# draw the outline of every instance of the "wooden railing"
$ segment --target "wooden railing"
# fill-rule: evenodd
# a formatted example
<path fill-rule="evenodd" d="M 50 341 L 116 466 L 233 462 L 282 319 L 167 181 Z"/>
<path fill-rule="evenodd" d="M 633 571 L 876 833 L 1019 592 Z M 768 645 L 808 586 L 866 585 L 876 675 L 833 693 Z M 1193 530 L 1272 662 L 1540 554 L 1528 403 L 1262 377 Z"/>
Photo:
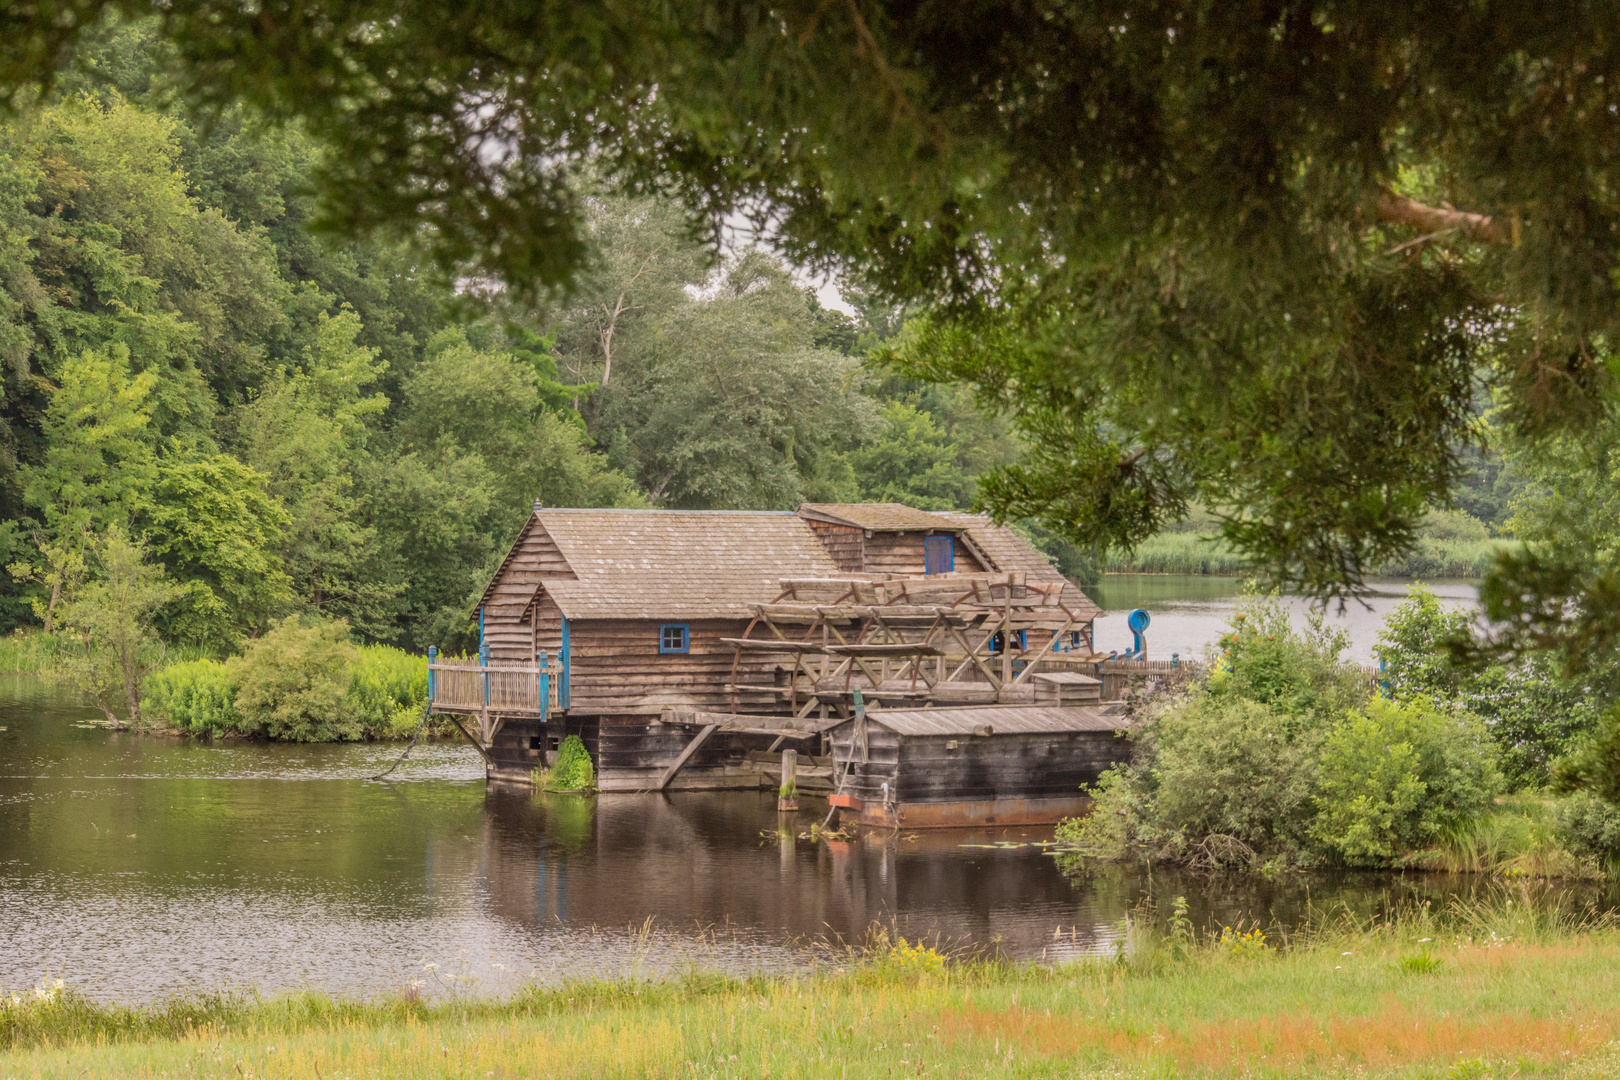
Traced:
<path fill-rule="evenodd" d="M 482 664 L 475 659 L 429 663 L 429 700 L 434 712 L 546 715 L 559 709 L 561 669 L 554 663 L 517 663 L 492 660 Z"/>
<path fill-rule="evenodd" d="M 1189 661 L 1149 660 L 1116 660 L 1110 659 L 1097 664 L 1097 675 L 1103 682 L 1101 696 L 1103 701 L 1118 701 L 1133 678 L 1163 676 L 1174 673 L 1191 674 L 1202 666 L 1198 663 Z"/>

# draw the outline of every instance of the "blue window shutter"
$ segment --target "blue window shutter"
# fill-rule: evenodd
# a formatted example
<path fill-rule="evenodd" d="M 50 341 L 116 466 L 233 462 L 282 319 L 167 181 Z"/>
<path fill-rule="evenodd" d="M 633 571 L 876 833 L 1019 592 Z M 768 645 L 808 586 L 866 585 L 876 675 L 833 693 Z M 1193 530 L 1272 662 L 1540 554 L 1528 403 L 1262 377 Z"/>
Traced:
<path fill-rule="evenodd" d="M 954 572 L 954 537 L 947 536 L 925 536 L 925 575 Z"/>

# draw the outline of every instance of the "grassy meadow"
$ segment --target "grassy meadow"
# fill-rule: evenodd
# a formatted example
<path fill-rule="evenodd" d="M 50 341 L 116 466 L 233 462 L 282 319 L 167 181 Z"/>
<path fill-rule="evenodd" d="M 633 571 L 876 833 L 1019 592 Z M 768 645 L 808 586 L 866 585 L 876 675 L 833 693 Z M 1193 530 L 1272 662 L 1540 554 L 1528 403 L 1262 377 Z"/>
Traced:
<path fill-rule="evenodd" d="M 356 1004 L 308 994 L 264 1001 L 228 996 L 173 1001 L 143 1010 L 101 1006 L 52 990 L 20 994 L 0 1015 L 0 1078 L 201 1077 L 439 1078 L 444 1077 L 745 1077 L 834 1078 L 893 1076 L 1056 1077 L 1303 1077 L 1412 1078 L 1605 1077 L 1620 1074 L 1620 933 L 1612 920 L 1505 891 L 1497 901 L 1433 916 L 1422 907 L 1386 924 L 1343 920 L 1285 940 L 1230 929 L 1198 934 L 1151 913 L 1121 927 L 1124 955 L 1052 967 L 945 961 L 929 949 L 897 944 L 804 976 L 740 980 L 698 973 L 665 982 L 595 982 L 532 990 L 503 1001 L 461 1000 L 426 1005 L 409 990 L 397 999 Z"/>

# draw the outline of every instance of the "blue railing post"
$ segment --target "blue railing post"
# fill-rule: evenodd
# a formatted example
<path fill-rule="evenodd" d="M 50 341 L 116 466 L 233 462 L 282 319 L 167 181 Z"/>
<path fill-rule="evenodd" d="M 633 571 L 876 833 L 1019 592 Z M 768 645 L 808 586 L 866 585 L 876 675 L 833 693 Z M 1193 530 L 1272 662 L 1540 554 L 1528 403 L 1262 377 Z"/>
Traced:
<path fill-rule="evenodd" d="M 538 673 L 539 708 L 543 723 L 549 718 L 550 692 L 550 674 L 547 654 L 540 652 L 536 658 Z"/>
<path fill-rule="evenodd" d="M 489 667 L 490 651 L 487 642 L 481 642 L 479 652 L 479 660 L 483 681 L 484 703 L 487 707 L 489 701 Z"/>
<path fill-rule="evenodd" d="M 561 619 L 561 647 L 559 659 L 561 668 L 559 688 L 559 708 L 566 710 L 569 706 L 569 699 L 571 680 L 571 653 L 569 620 L 565 617 Z"/>
<path fill-rule="evenodd" d="M 433 669 L 433 665 L 437 663 L 438 653 L 436 646 L 430 646 L 427 653 L 429 666 L 428 673 L 428 706 L 430 714 L 435 697 L 436 681 L 436 673 Z"/>

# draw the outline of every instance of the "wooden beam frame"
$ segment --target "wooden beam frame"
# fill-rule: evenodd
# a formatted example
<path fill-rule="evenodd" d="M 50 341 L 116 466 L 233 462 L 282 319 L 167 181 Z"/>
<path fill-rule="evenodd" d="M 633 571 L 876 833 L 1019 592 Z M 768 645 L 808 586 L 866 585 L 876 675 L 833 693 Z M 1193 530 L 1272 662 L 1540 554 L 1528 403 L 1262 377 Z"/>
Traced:
<path fill-rule="evenodd" d="M 675 761 L 662 775 L 655 790 L 665 791 L 671 782 L 696 752 L 721 726 L 720 724 L 709 724 L 704 726 L 682 751 Z"/>

